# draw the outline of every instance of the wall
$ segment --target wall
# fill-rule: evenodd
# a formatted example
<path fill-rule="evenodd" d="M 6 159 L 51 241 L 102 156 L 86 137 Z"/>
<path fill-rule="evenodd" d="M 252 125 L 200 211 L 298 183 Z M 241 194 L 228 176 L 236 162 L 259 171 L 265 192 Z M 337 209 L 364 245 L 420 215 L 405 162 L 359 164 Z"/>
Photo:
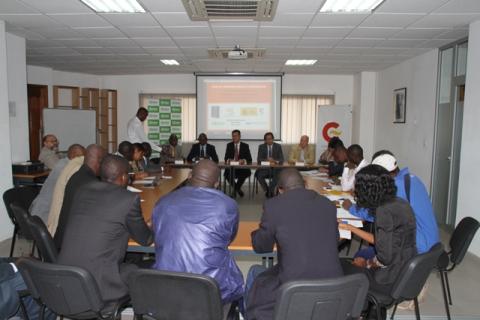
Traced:
<path fill-rule="evenodd" d="M 480 109 L 477 102 L 480 101 L 480 92 L 479 88 L 480 82 L 480 21 L 470 24 L 467 64 L 466 87 L 464 105 L 462 140 L 460 166 L 459 183 L 457 209 L 457 223 L 466 216 L 471 216 L 480 221 L 480 212 L 477 199 L 478 195 L 478 184 L 480 180 L 480 171 L 478 170 L 480 162 L 480 137 L 478 128 L 480 116 Z M 480 235 L 478 232 L 472 243 L 469 251 L 480 257 Z"/>
<path fill-rule="evenodd" d="M 430 188 L 434 134 L 434 121 L 436 97 L 438 50 L 436 49 L 379 72 L 377 78 L 375 118 L 375 138 L 374 142 L 375 150 L 390 149 L 396 156 L 400 167 L 408 166 L 413 173 L 420 177 L 428 189 Z M 406 124 L 393 124 L 393 89 L 407 87 Z"/>
<path fill-rule="evenodd" d="M 8 93 L 8 99 L 10 103 L 15 105 L 14 110 L 14 115 L 10 115 L 10 131 L 11 137 L 15 137 L 15 143 L 11 143 L 12 159 L 13 162 L 18 162 L 30 159 L 29 152 L 28 110 L 26 68 L 26 51 L 25 39 L 6 32 L 7 59 Z"/>
<path fill-rule="evenodd" d="M 0 150 L 2 150 L 0 157 L 0 185 L 0 193 L 2 194 L 8 189 L 12 187 L 11 160 L 12 162 L 10 139 L 10 123 L 8 107 L 8 89 L 7 48 L 7 35 L 5 31 L 5 23 L 0 20 L 0 135 L 3 139 L 0 139 Z M 0 205 L 0 241 L 10 237 L 12 233 L 13 227 L 9 219 L 4 205 Z"/>

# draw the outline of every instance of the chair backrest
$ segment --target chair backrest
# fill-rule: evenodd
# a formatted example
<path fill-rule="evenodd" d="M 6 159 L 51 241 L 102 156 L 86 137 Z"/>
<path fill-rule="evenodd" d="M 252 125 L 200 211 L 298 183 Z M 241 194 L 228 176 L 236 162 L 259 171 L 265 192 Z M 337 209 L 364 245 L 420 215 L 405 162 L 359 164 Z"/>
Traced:
<path fill-rule="evenodd" d="M 39 187 L 33 186 L 26 186 L 24 187 L 18 187 L 7 190 L 3 194 L 3 200 L 6 207 L 7 212 L 12 222 L 15 226 L 18 226 L 16 222 L 15 217 L 11 208 L 9 204 L 16 203 L 27 211 L 28 211 L 31 204 L 40 191 Z"/>
<path fill-rule="evenodd" d="M 392 288 L 391 296 L 395 301 L 404 300 L 411 300 L 417 297 L 425 284 L 430 274 L 437 264 L 439 258 L 443 251 L 443 246 L 441 243 L 437 243 L 428 252 L 416 256 L 409 260 L 402 269 Z"/>
<path fill-rule="evenodd" d="M 217 284 L 212 278 L 202 275 L 174 272 L 170 272 L 154 270 L 136 270 L 129 278 L 128 283 L 132 305 L 135 314 L 142 315 L 148 315 L 156 319 L 169 320 L 180 319 L 199 320 L 205 319 L 214 320 L 221 320 L 223 312 L 220 294 Z"/>
<path fill-rule="evenodd" d="M 57 314 L 68 317 L 87 312 L 99 313 L 104 305 L 100 295 L 98 287 L 93 277 L 88 271 L 81 268 L 54 264 L 44 262 L 31 258 L 20 258 L 16 263 L 29 291 L 33 298 L 41 300 L 48 308 Z"/>
<path fill-rule="evenodd" d="M 31 216 L 27 209 L 26 209 L 21 206 L 16 202 L 10 204 L 10 208 L 12 211 L 16 222 L 20 230 L 22 230 L 22 235 L 28 240 L 34 240 L 30 228 L 28 221 L 28 220 Z"/>
<path fill-rule="evenodd" d="M 471 217 L 465 217 L 459 222 L 451 236 L 449 244 L 451 249 L 450 258 L 451 262 L 455 264 L 459 264 L 463 259 L 476 233 L 479 228 L 480 224 L 477 220 Z"/>
<path fill-rule="evenodd" d="M 317 320 L 321 319 L 334 320 L 342 320 L 359 317 L 363 308 L 368 290 L 369 284 L 367 277 L 363 274 L 356 274 L 332 279 L 305 281 L 295 281 L 286 283 L 281 287 L 279 295 L 276 302 L 274 316 L 274 320 Z"/>
<path fill-rule="evenodd" d="M 40 217 L 36 216 L 28 216 L 27 222 L 32 236 L 40 252 L 41 257 L 44 262 L 54 263 L 57 261 L 58 251 L 56 247 L 52 237 L 49 232 L 46 226 Z"/>

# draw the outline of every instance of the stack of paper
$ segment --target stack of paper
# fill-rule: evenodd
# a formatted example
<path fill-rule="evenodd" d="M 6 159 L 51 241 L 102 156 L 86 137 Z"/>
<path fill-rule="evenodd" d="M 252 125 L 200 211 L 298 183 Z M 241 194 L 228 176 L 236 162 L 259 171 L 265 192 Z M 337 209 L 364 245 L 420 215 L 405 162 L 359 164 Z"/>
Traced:
<path fill-rule="evenodd" d="M 340 238 L 345 239 L 346 239 L 350 240 L 351 238 L 351 231 L 342 229 L 339 229 L 339 234 Z"/>

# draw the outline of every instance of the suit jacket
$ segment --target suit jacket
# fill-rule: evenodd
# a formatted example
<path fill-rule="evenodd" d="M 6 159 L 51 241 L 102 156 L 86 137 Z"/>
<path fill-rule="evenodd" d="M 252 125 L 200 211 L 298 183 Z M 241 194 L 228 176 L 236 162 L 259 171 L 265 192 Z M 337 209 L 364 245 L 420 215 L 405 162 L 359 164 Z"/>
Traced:
<path fill-rule="evenodd" d="M 145 222 L 141 212 L 139 196 L 118 185 L 99 181 L 93 181 L 79 188 L 74 198 L 62 245 L 62 249 L 58 257 L 59 264 L 81 267 L 91 272 L 97 283 L 102 297 L 105 301 L 117 299 L 127 295 L 129 289 L 124 281 L 127 277 L 127 265 L 122 265 L 128 245 L 129 236 L 142 245 L 146 246 L 152 244 L 152 234 Z"/>
<path fill-rule="evenodd" d="M 243 159 L 246 160 L 247 164 L 251 164 L 252 163 L 252 159 L 248 144 L 240 141 L 239 159 Z M 234 144 L 235 143 L 231 142 L 227 144 L 227 146 L 224 158 L 225 162 L 230 159 L 234 159 L 235 150 L 234 149 Z"/>
<path fill-rule="evenodd" d="M 93 171 L 87 165 L 83 164 L 77 172 L 71 176 L 66 185 L 65 190 L 62 206 L 58 220 L 58 224 L 55 233 L 54 238 L 54 242 L 57 248 L 60 249 L 62 243 L 65 230 L 69 217 L 74 198 L 79 188 L 88 183 L 94 181 L 98 181 L 98 179 Z"/>
<path fill-rule="evenodd" d="M 187 158 L 187 161 L 191 162 L 192 161 L 200 158 L 200 143 L 195 143 L 197 144 L 193 144 Z M 215 146 L 212 145 L 207 143 L 206 146 L 206 152 L 205 157 L 208 158 L 217 163 L 219 162 L 218 156 L 216 152 Z"/>
<path fill-rule="evenodd" d="M 278 163 L 283 163 L 284 159 L 282 150 L 281 145 L 277 143 L 273 143 L 272 148 L 272 155 L 271 155 L 274 160 L 280 162 Z M 262 161 L 267 161 L 268 157 L 268 146 L 265 142 L 264 144 L 259 145 L 258 149 L 257 162 L 259 163 Z"/>
<path fill-rule="evenodd" d="M 315 157 L 314 146 L 311 144 L 309 144 L 304 152 L 304 159 L 306 164 L 313 164 L 315 161 Z M 290 150 L 288 162 L 295 162 L 300 161 L 301 148 L 298 144 L 293 146 L 292 146 L 291 150 Z"/>
<path fill-rule="evenodd" d="M 281 285 L 287 282 L 297 280 L 319 279 L 337 277 L 343 275 L 338 255 L 338 241 L 339 237 L 335 206 L 326 198 L 313 191 L 302 188 L 298 188 L 284 193 L 265 202 L 259 230 L 252 232 L 252 242 L 254 250 L 258 253 L 272 252 L 275 244 L 277 245 L 278 264 L 259 275 L 255 281 L 249 294 L 247 304 L 248 320 L 261 319 L 273 319 L 273 312 L 277 291 Z"/>

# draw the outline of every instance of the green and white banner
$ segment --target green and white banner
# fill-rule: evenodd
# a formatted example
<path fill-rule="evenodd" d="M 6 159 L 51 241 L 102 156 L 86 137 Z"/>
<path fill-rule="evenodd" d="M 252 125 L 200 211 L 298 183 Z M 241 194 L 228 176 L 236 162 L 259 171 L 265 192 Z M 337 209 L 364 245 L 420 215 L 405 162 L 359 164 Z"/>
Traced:
<path fill-rule="evenodd" d="M 179 140 L 181 140 L 181 129 L 182 125 L 181 120 L 181 99 L 148 99 L 148 104 L 147 108 L 149 113 L 147 118 L 148 134 L 149 140 L 160 145 L 167 144 L 169 137 L 172 133 L 176 134 Z"/>

